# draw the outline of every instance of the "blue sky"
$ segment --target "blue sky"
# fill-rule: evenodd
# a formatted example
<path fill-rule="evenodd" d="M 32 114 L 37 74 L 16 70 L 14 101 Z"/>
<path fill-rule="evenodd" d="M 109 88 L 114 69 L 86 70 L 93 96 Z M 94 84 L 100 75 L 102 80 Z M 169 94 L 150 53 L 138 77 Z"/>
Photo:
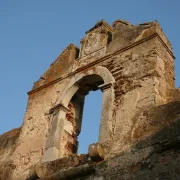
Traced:
<path fill-rule="evenodd" d="M 130 21 L 132 24 L 136 24 L 154 20 L 158 20 L 165 33 L 169 39 L 171 41 L 176 58 L 175 62 L 176 66 L 176 85 L 180 87 L 180 51 L 177 50 L 180 46 L 180 37 L 178 33 L 180 30 L 180 1 L 176 0 L 168 1 L 170 0 L 113 0 L 109 1 L 105 0 L 93 0 L 89 1 L 81 0 L 74 1 L 60 0 L 19 0 L 15 1 L 11 0 L 0 1 L 0 87 L 1 85 L 0 92 L 0 110 L 1 114 L 0 119 L 0 134 L 22 124 L 27 102 L 27 93 L 32 87 L 34 81 L 38 80 L 40 76 L 56 58 L 68 44 L 73 43 L 79 46 L 81 39 L 85 36 L 85 32 L 91 28 L 98 20 L 105 19 L 110 25 L 114 21 L 119 18 Z M 87 100 L 87 109 L 95 108 L 92 112 L 86 111 L 87 119 L 90 115 L 95 122 L 96 122 L 100 115 L 96 117 L 92 117 L 92 113 L 99 108 L 100 110 L 101 100 L 100 93 L 91 93 L 94 98 L 98 103 L 93 103 Z M 87 120 L 87 127 L 90 121 Z"/>

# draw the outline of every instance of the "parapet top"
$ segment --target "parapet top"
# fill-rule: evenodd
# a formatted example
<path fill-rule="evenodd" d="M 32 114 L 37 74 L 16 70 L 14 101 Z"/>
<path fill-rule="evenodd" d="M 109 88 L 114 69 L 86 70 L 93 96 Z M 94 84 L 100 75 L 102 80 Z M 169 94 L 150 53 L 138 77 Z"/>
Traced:
<path fill-rule="evenodd" d="M 100 58 L 108 54 L 111 54 L 117 51 L 128 47 L 133 45 L 133 44 L 150 37 L 158 37 L 159 39 L 170 54 L 174 58 L 170 42 L 169 41 L 163 32 L 158 22 L 157 21 L 147 22 L 141 24 L 133 25 L 129 22 L 121 19 L 116 19 L 111 27 L 105 20 L 101 20 L 96 23 L 93 28 L 92 28 L 86 32 L 86 36 L 81 40 L 80 50 L 74 44 L 70 44 L 51 65 L 50 67 L 41 77 L 35 84 L 33 88 L 33 93 L 37 89 L 56 81 L 59 78 L 72 72 L 72 66 L 75 69 L 85 64 L 86 59 L 90 58 L 94 59 Z M 76 64 L 77 66 L 73 65 Z"/>
<path fill-rule="evenodd" d="M 130 26 L 134 26 L 129 22 L 121 19 L 117 19 L 117 20 L 113 22 L 112 27 L 114 27 L 119 23 L 126 24 L 124 25 Z"/>
<path fill-rule="evenodd" d="M 86 34 L 87 34 L 97 28 L 103 26 L 109 31 L 112 32 L 113 30 L 111 26 L 104 20 L 101 20 L 97 22 L 94 27 L 87 31 L 86 30 Z"/>

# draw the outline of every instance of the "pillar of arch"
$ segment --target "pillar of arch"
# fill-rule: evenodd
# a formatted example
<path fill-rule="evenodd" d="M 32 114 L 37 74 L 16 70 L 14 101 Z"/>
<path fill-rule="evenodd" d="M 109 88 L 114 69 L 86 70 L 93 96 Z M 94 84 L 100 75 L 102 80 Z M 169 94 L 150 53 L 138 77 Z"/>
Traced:
<path fill-rule="evenodd" d="M 61 142 L 66 114 L 68 110 L 68 105 L 70 101 L 75 94 L 79 89 L 80 88 L 78 82 L 83 78 L 89 75 L 97 75 L 101 77 L 103 80 L 105 82 L 98 87 L 103 93 L 103 102 L 101 115 L 100 128 L 99 134 L 98 143 L 102 144 L 106 144 L 110 139 L 112 134 L 112 119 L 113 111 L 114 93 L 114 89 L 113 85 L 115 81 L 114 78 L 111 73 L 108 69 L 104 67 L 98 66 L 98 67 L 90 69 L 88 69 L 85 73 L 81 72 L 80 72 L 73 76 L 57 100 L 55 104 L 50 110 L 52 114 L 52 121 L 48 137 L 46 142 L 44 154 L 42 158 L 42 162 L 46 162 L 51 161 L 58 159 L 62 157 L 61 148 Z"/>

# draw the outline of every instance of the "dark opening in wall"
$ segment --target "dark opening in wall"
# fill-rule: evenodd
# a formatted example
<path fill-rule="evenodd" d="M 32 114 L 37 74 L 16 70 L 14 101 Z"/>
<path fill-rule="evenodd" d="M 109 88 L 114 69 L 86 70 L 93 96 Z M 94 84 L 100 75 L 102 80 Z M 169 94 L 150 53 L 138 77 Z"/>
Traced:
<path fill-rule="evenodd" d="M 102 104 L 102 95 L 103 93 L 99 90 L 99 86 L 103 84 L 104 84 L 103 78 L 98 75 L 88 75 L 81 79 L 77 84 L 79 88 L 70 101 L 68 107 L 69 110 L 66 114 L 62 144 L 61 150 L 64 152 L 62 156 L 68 156 L 69 154 L 76 153 L 83 154 L 88 153 L 88 149 L 89 145 L 98 141 L 99 132 L 101 116 Z"/>
<path fill-rule="evenodd" d="M 83 113 L 82 123 L 81 132 L 78 137 L 79 144 L 78 147 L 78 153 L 80 154 L 84 154 L 88 153 L 88 149 L 89 145 L 98 141 L 99 132 L 101 116 L 102 104 L 102 95 L 103 93 L 99 90 L 95 91 L 91 91 L 85 98 L 85 101 Z"/>

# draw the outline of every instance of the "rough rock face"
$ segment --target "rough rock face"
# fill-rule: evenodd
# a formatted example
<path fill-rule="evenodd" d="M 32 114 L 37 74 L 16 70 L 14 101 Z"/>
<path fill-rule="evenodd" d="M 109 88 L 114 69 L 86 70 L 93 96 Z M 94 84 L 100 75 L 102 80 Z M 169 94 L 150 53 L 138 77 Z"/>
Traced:
<path fill-rule="evenodd" d="M 90 180 L 101 180 L 118 179 L 127 180 L 138 179 L 142 180 L 157 179 L 179 179 L 180 169 L 179 170 L 180 158 L 179 159 L 180 129 L 179 123 L 180 115 L 180 90 L 175 88 L 174 57 L 170 43 L 162 31 L 157 21 L 135 25 L 123 20 L 116 20 L 112 27 L 103 20 L 97 23 L 93 28 L 86 32 L 86 36 L 81 41 L 80 51 L 75 45 L 70 44 L 52 64 L 49 68 L 34 85 L 32 90 L 28 94 L 29 96 L 27 110 L 21 130 L 16 133 L 9 138 L 4 135 L 0 135 L 0 158 L 1 164 L 0 169 L 1 179 L 18 180 L 34 180 L 38 179 L 45 180 L 65 179 Z M 78 136 L 81 132 L 84 101 L 86 94 L 90 91 L 95 91 L 99 89 L 103 92 L 103 100 L 101 122 L 98 141 L 93 144 L 89 145 L 89 153 L 85 155 L 76 155 L 78 146 Z"/>
<path fill-rule="evenodd" d="M 0 138 L 0 180 L 9 179 L 11 176 L 12 171 L 16 168 L 16 166 L 10 158 L 12 155 L 15 149 L 17 140 L 19 136 L 21 128 L 17 128 L 1 135 Z"/>

